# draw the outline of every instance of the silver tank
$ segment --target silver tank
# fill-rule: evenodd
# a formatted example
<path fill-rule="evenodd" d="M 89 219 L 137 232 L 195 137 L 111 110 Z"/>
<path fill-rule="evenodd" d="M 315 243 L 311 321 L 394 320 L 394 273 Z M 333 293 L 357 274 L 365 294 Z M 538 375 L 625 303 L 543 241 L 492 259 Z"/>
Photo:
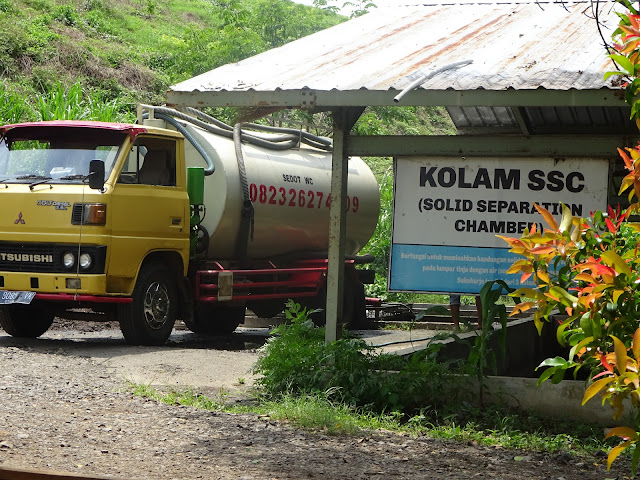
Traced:
<path fill-rule="evenodd" d="M 328 246 L 330 177 L 331 173 L 331 153 L 304 146 L 298 149 L 278 151 L 243 143 L 242 148 L 250 195 L 255 210 L 253 239 L 248 241 L 247 254 L 249 258 L 267 258 L 297 252 L 327 252 Z M 208 257 L 214 259 L 235 259 L 238 250 L 243 194 L 233 140 L 207 131 L 189 123 L 182 124 L 205 150 L 215 164 L 215 173 L 205 177 L 204 199 L 207 213 L 202 224 L 210 235 Z M 348 168 L 346 254 L 355 254 L 368 242 L 377 224 L 380 206 L 379 187 L 371 170 L 360 158 L 351 157 Z M 206 162 L 189 142 L 185 141 L 187 166 L 206 166 Z"/>

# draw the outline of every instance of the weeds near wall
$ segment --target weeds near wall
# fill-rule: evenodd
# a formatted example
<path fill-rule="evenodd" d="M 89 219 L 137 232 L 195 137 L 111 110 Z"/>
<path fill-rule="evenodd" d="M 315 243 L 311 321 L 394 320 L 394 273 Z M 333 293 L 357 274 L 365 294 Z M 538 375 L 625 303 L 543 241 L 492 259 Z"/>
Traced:
<path fill-rule="evenodd" d="M 267 397 L 276 398 L 285 395 L 326 394 L 329 400 L 367 409 L 374 412 L 393 411 L 411 413 L 419 410 L 439 409 L 444 408 L 466 391 L 465 382 L 450 366 L 437 363 L 430 356 L 432 352 L 428 350 L 415 354 L 408 359 L 389 354 L 380 353 L 361 339 L 352 337 L 346 331 L 341 339 L 326 345 L 324 329 L 316 327 L 308 317 L 308 311 L 293 302 L 289 302 L 286 314 L 290 323 L 276 327 L 273 336 L 262 349 L 260 358 L 253 370 L 262 376 L 258 381 Z"/>
<path fill-rule="evenodd" d="M 480 297 L 482 305 L 482 327 L 471 348 L 468 359 L 468 363 L 479 384 L 479 404 L 484 406 L 484 392 L 486 388 L 485 376 L 489 367 L 493 374 L 497 374 L 497 359 L 495 351 L 488 346 L 490 341 L 495 335 L 499 335 L 499 352 L 504 356 L 506 352 L 507 319 L 506 306 L 498 303 L 504 290 L 507 294 L 515 290 L 511 288 L 503 281 L 499 280 L 486 283 L 480 291 Z M 501 328 L 496 332 L 493 328 L 493 323 L 496 318 L 500 320 Z"/>

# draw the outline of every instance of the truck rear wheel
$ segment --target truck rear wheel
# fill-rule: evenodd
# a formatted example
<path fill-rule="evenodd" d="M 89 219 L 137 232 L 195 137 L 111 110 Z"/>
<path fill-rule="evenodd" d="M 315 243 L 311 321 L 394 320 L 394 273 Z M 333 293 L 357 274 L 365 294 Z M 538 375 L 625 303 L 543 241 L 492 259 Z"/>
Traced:
<path fill-rule="evenodd" d="M 347 271 L 345 274 L 343 290 L 343 322 L 346 327 L 350 329 L 364 328 L 367 324 L 366 315 L 366 304 L 364 286 L 357 278 L 354 271 Z M 316 326 L 325 326 L 326 322 L 326 283 L 318 296 L 304 299 L 299 303 L 309 311 L 320 310 L 320 311 L 308 314 Z"/>
<path fill-rule="evenodd" d="M 0 326 L 10 335 L 14 337 L 33 338 L 37 338 L 46 332 L 52 324 L 55 316 L 40 305 L 36 304 L 25 305 L 19 304 L 0 306 Z"/>
<path fill-rule="evenodd" d="M 246 310 L 245 306 L 225 306 L 214 303 L 198 303 L 194 309 L 194 318 L 189 321 L 185 321 L 185 325 L 194 333 L 208 335 L 215 335 L 230 334 L 237 328 L 239 324 L 244 322 Z"/>
<path fill-rule="evenodd" d="M 305 299 L 300 302 L 302 306 L 307 308 L 308 312 L 313 312 L 308 315 L 316 326 L 323 327 L 326 325 L 326 291 L 324 291 L 322 295 L 309 299 Z M 345 326 L 351 329 L 354 307 L 354 298 L 350 288 L 346 287 L 343 294 L 343 321 Z"/>
<path fill-rule="evenodd" d="M 127 342 L 136 345 L 160 345 L 165 343 L 171 334 L 177 315 L 178 298 L 177 289 L 166 266 L 160 263 L 151 263 L 144 266 L 140 272 L 132 296 L 134 302 L 119 306 L 119 320 L 120 328 Z"/>
<path fill-rule="evenodd" d="M 256 316 L 260 318 L 267 319 L 272 318 L 284 311 L 285 303 L 280 300 L 273 300 L 271 301 L 267 301 L 250 303 L 248 307 Z"/>

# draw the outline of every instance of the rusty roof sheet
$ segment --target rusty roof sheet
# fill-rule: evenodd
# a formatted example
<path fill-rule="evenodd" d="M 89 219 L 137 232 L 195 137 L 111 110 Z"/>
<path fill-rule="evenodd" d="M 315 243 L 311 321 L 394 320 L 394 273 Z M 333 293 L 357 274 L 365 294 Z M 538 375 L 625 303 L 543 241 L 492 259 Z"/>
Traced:
<path fill-rule="evenodd" d="M 472 59 L 471 65 L 438 74 L 424 83 L 421 87 L 428 90 L 524 90 L 541 88 L 555 90 L 611 88 L 612 76 L 606 83 L 603 79 L 604 73 L 614 68 L 607 56 L 593 16 L 591 2 L 562 3 L 548 2 L 514 4 L 420 5 L 381 9 L 234 64 L 225 65 L 171 87 L 175 92 L 266 91 L 280 91 L 310 89 L 318 91 L 401 90 L 420 74 L 453 62 Z M 618 21 L 611 2 L 600 2 L 599 19 L 607 42 Z"/>

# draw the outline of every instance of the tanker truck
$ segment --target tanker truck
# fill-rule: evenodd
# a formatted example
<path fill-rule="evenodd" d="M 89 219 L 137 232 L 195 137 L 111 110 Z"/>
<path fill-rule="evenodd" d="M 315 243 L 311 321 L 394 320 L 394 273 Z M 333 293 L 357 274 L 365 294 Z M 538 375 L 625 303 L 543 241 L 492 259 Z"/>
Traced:
<path fill-rule="evenodd" d="M 0 126 L 0 326 L 13 337 L 38 337 L 48 330 L 55 317 L 99 321 L 118 321 L 125 340 L 130 344 L 158 345 L 166 343 L 178 318 L 193 332 L 204 334 L 231 333 L 243 321 L 247 307 L 260 317 L 271 317 L 282 311 L 289 298 L 312 309 L 325 306 L 331 167 L 331 141 L 300 130 L 277 129 L 251 124 L 228 126 L 199 111 L 188 109 L 180 112 L 163 107 L 140 106 L 136 124 L 77 121 L 46 121 Z M 356 323 L 365 317 L 364 283 L 372 282 L 373 272 L 355 266 L 370 260 L 356 255 L 374 232 L 379 212 L 379 189 L 374 175 L 360 158 L 348 159 L 347 222 L 343 318 Z"/>

